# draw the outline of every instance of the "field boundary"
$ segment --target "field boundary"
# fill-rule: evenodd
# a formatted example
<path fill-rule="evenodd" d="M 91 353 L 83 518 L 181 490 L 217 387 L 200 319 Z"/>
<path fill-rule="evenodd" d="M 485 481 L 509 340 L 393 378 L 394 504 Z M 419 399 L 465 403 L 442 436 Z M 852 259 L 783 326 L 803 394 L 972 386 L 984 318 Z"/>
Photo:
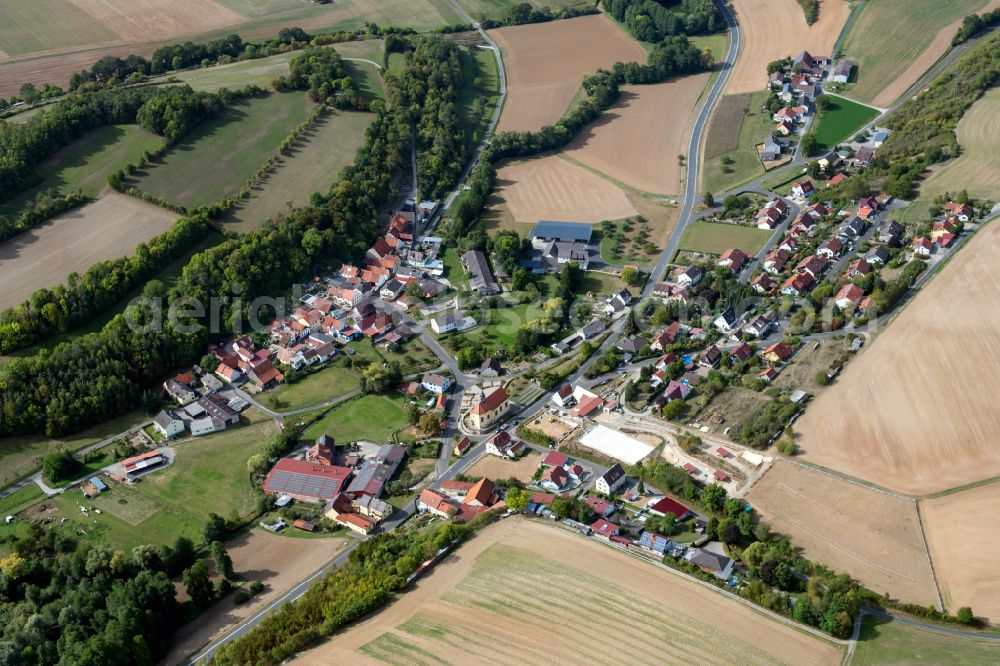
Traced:
<path fill-rule="evenodd" d="M 923 515 L 921 509 L 921 500 L 915 500 L 914 502 L 917 514 L 917 522 L 920 532 L 921 543 L 931 572 L 931 578 L 933 582 L 939 605 L 942 610 L 947 612 L 947 608 L 944 602 L 937 574 L 927 541 L 923 521 Z"/>

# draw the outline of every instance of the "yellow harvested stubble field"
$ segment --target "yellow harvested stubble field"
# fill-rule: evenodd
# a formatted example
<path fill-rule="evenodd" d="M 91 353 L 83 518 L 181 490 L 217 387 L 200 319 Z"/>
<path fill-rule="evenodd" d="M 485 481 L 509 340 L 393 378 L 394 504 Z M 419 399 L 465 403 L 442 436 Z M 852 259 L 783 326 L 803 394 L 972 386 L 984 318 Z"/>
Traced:
<path fill-rule="evenodd" d="M 997 552 L 1000 547 L 1000 532 L 992 528 L 992 517 L 1000 514 L 1000 483 L 992 483 L 971 489 L 920 502 L 920 510 L 932 559 L 946 606 L 953 613 L 963 606 L 970 606 L 977 617 L 984 617 L 994 624 L 1000 621 L 1000 570 L 997 566 Z"/>
<path fill-rule="evenodd" d="M 795 0 L 733 0 L 732 5 L 741 28 L 743 44 L 737 61 L 726 88 L 727 94 L 756 92 L 765 88 L 767 80 L 767 66 L 769 62 L 807 50 L 814 55 L 830 56 L 838 36 L 850 13 L 850 8 L 846 0 L 820 0 L 820 18 L 811 26 L 806 23 L 802 9 Z"/>
<path fill-rule="evenodd" d="M 443 664 L 484 663 L 558 663 L 605 664 L 610 662 L 670 664 L 772 664 L 777 663 L 840 664 L 843 652 L 838 646 L 769 619 L 749 607 L 648 563 L 553 525 L 522 519 L 508 519 L 484 531 L 436 566 L 430 575 L 381 612 L 357 623 L 322 646 L 301 655 L 296 664 L 369 663 Z"/>
<path fill-rule="evenodd" d="M 52 287 L 65 281 L 70 272 L 83 273 L 96 262 L 133 254 L 137 245 L 169 229 L 178 216 L 172 212 L 126 195 L 111 191 L 103 194 L 97 201 L 66 212 L 33 229 L 0 244 L 0 310 L 22 303 L 41 287 Z"/>
<path fill-rule="evenodd" d="M 569 156 L 633 188 L 651 193 L 670 194 L 681 191 L 681 180 L 684 170 L 677 156 L 687 153 L 687 143 L 698 100 L 709 78 L 708 73 L 678 78 L 661 84 L 625 87 L 618 102 L 574 139 L 565 151 Z"/>
<path fill-rule="evenodd" d="M 533 224 L 540 220 L 552 220 L 596 223 L 606 219 L 613 220 L 635 215 L 637 211 L 624 192 L 613 183 L 556 155 L 547 156 L 503 164 L 497 172 L 497 195 L 509 209 L 515 221 Z"/>
<path fill-rule="evenodd" d="M 489 33 L 502 49 L 508 80 L 508 94 L 497 131 L 532 131 L 553 123 L 566 111 L 580 88 L 582 76 L 613 65 L 616 61 L 645 63 L 646 51 L 603 15 L 593 15 L 570 19 L 501 28 Z"/>
<path fill-rule="evenodd" d="M 815 400 L 795 426 L 805 460 L 911 495 L 930 494 L 1000 475 L 1000 413 L 996 408 L 996 396 L 1000 389 L 1000 299 L 1000 275 L 994 266 L 1000 249 L 1000 226 L 994 223 L 983 228 L 904 308 L 830 387 Z"/>
<path fill-rule="evenodd" d="M 788 536 L 795 545 L 803 548 L 805 557 L 852 576 L 871 589 L 911 603 L 938 606 L 933 573 L 920 530 L 917 508 L 914 501 L 892 496 L 836 477 L 779 460 L 751 489 L 746 499 L 777 532 Z"/>

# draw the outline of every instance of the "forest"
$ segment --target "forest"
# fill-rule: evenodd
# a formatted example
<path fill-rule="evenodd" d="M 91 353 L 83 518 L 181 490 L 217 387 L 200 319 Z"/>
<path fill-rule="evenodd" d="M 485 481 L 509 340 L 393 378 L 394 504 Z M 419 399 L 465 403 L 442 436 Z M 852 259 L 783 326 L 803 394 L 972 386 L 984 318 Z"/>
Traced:
<path fill-rule="evenodd" d="M 658 42 L 668 36 L 681 35 L 698 35 L 715 33 L 724 30 L 727 25 L 724 18 L 712 0 L 682 0 L 678 3 L 653 0 L 605 0 L 604 5 L 607 11 L 617 20 L 625 24 L 637 39 L 647 42 Z"/>

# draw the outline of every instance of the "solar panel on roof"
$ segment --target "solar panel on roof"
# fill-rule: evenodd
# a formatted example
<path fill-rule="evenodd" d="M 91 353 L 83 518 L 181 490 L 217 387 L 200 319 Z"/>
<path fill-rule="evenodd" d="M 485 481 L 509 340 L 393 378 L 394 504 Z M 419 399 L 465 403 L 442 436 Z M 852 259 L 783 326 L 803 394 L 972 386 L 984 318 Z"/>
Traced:
<path fill-rule="evenodd" d="M 327 498 L 332 498 L 338 491 L 342 480 L 335 478 L 324 478 L 283 470 L 275 470 L 268 482 L 268 490 L 298 495 Z"/>

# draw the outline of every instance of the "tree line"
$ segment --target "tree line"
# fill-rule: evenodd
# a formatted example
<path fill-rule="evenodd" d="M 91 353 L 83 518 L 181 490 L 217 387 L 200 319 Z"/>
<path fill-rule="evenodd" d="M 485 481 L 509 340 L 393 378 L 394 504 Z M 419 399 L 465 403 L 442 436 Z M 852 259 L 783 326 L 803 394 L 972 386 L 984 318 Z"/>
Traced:
<path fill-rule="evenodd" d="M 618 21 L 625 24 L 635 37 L 641 41 L 650 42 L 658 42 L 669 36 L 684 35 L 698 35 L 714 33 L 724 30 L 727 26 L 724 18 L 712 0 L 682 0 L 678 3 L 668 4 L 654 0 L 604 0 L 605 10 Z"/>
<path fill-rule="evenodd" d="M 966 41 L 980 32 L 993 27 L 1000 23 L 1000 8 L 981 14 L 971 14 L 964 17 L 963 22 L 952 39 L 952 46 L 956 46 Z"/>
<path fill-rule="evenodd" d="M 535 7 L 529 3 L 523 2 L 510 7 L 501 19 L 484 19 L 480 22 L 483 29 L 492 29 L 507 26 L 549 22 L 555 20 L 565 19 L 588 15 L 600 14 L 600 10 L 595 6 L 568 6 L 555 11 L 548 7 Z M 468 24 L 461 24 L 461 31 L 468 30 Z"/>

